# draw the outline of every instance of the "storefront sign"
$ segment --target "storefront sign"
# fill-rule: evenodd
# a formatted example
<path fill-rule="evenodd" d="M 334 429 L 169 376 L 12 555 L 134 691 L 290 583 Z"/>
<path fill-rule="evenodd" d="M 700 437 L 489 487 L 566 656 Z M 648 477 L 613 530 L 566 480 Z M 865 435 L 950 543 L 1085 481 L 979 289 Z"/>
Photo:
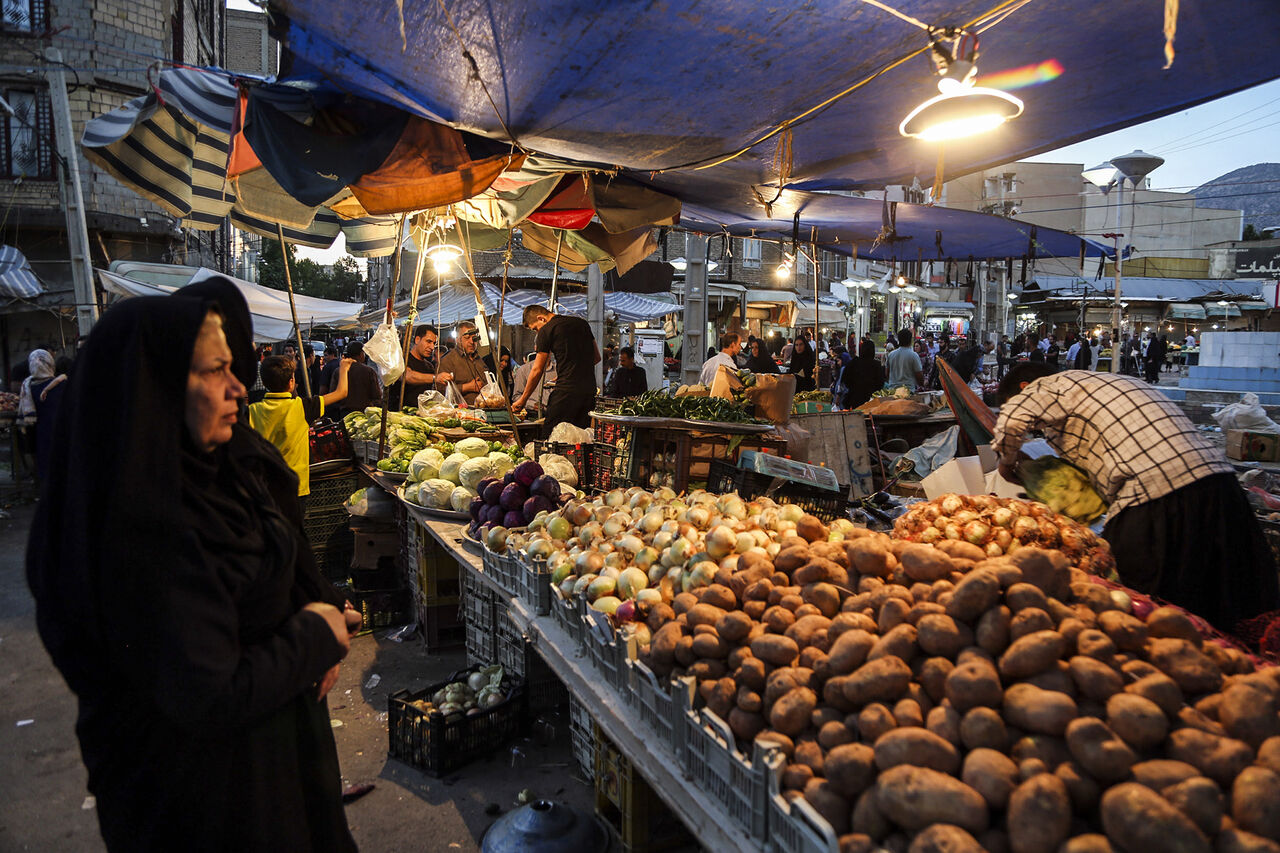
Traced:
<path fill-rule="evenodd" d="M 1272 278 L 1280 276 L 1280 249 L 1273 248 L 1251 249 L 1235 252 L 1235 276 L 1245 278 Z"/>

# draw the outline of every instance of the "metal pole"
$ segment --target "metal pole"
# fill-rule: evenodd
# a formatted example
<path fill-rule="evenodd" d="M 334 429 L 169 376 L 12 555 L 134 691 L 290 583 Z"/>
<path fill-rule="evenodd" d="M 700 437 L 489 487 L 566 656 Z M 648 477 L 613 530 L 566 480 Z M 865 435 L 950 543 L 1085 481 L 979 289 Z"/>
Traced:
<path fill-rule="evenodd" d="M 1115 255 L 1114 286 L 1114 302 L 1112 316 L 1112 328 L 1118 332 L 1121 327 L 1121 305 L 1122 267 L 1123 261 L 1121 243 L 1122 235 L 1119 230 L 1122 207 L 1122 201 L 1125 178 L 1122 174 L 1118 182 L 1117 208 L 1116 212 Z M 1111 373 L 1120 374 L 1120 358 L 1116 357 L 1114 344 L 1111 365 Z"/>
<path fill-rule="evenodd" d="M 683 384 L 697 384 L 705 357 L 707 316 L 708 312 L 708 290 L 706 256 L 707 237 L 689 234 L 686 239 L 686 252 L 687 264 L 685 274 L 684 311 L 684 331 L 681 358 L 681 376 Z"/>
<path fill-rule="evenodd" d="M 604 281 L 603 274 L 598 264 L 592 264 L 587 271 L 587 312 L 592 334 L 602 354 L 604 349 L 604 317 L 605 313 L 603 285 Z M 604 364 L 603 360 L 594 366 L 597 388 L 603 388 L 603 378 Z"/>
<path fill-rule="evenodd" d="M 65 194 L 64 203 L 78 326 L 80 338 L 87 336 L 98 317 L 98 312 L 81 183 L 80 171 L 64 68 L 60 51 L 49 46 L 45 51 L 45 58 L 51 63 L 47 71 L 56 143 L 62 176 L 60 184 Z"/>
<path fill-rule="evenodd" d="M 305 397 L 311 397 L 311 390 L 309 372 L 306 368 L 306 364 L 300 325 L 298 320 L 291 278 L 291 274 L 283 232 L 282 225 L 277 223 L 278 236 L 279 240 L 286 281 L 286 286 L 298 350 L 301 361 Z"/>

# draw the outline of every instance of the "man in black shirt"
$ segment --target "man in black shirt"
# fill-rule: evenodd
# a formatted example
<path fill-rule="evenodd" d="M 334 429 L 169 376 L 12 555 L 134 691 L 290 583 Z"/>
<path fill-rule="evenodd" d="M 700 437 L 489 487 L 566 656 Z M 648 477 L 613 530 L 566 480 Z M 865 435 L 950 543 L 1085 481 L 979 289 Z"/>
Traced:
<path fill-rule="evenodd" d="M 404 406 L 417 407 L 419 395 L 427 391 L 440 388 L 453 379 L 452 373 L 444 372 L 438 373 L 435 365 L 434 356 L 439 334 L 433 325 L 420 325 L 414 329 L 411 346 L 406 356 L 406 369 L 400 382 L 391 387 L 391 404 L 393 408 L 400 408 L 400 383 L 404 383 Z"/>
<path fill-rule="evenodd" d="M 635 364 L 633 347 L 625 346 L 619 350 L 619 365 L 613 372 L 609 389 L 610 396 L 621 397 L 629 397 L 638 396 L 647 390 L 647 376 L 645 370 Z"/>
<path fill-rule="evenodd" d="M 376 371 L 366 363 L 366 357 L 361 343 L 354 341 L 347 345 L 345 353 L 347 359 L 353 360 L 348 371 L 348 391 L 346 399 L 340 404 L 339 415 L 373 406 L 381 406 L 383 401 L 382 390 Z"/>
<path fill-rule="evenodd" d="M 597 390 L 594 367 L 601 358 L 589 324 L 580 318 L 554 314 L 543 306 L 526 306 L 523 315 L 523 326 L 538 332 L 535 348 L 537 353 L 525 392 L 512 404 L 515 409 L 522 409 L 533 388 L 537 387 L 550 356 L 554 355 L 557 367 L 557 383 L 549 398 L 544 417 L 548 430 L 563 421 L 584 428 L 590 425 L 589 413 L 594 403 Z"/>

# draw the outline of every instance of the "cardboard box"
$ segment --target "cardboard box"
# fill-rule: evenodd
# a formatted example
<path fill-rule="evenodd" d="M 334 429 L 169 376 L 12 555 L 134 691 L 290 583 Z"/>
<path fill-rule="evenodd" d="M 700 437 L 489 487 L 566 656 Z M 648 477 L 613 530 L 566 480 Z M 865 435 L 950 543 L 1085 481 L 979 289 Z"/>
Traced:
<path fill-rule="evenodd" d="M 978 456 L 954 458 L 924 478 L 921 482 L 926 498 L 931 500 L 949 493 L 964 494 L 993 494 L 999 497 L 1012 498 L 1026 498 L 1023 486 L 1005 480 L 998 472 L 998 458 L 989 445 L 977 446 Z"/>
<path fill-rule="evenodd" d="M 1280 434 L 1252 432 L 1239 430 L 1228 430 L 1226 434 L 1226 455 L 1231 459 L 1241 461 L 1280 462 Z"/>
<path fill-rule="evenodd" d="M 833 411 L 833 404 L 816 401 L 798 401 L 793 403 L 792 414 L 806 414 L 825 413 Z"/>

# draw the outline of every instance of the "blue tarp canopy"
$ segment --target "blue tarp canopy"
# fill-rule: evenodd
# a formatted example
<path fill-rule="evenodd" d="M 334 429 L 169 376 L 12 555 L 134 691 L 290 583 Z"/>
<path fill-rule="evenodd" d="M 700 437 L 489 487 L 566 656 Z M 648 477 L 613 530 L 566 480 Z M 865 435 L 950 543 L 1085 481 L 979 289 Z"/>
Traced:
<path fill-rule="evenodd" d="M 322 0 L 273 0 L 270 11 L 278 33 L 296 61 L 291 72 L 327 86 L 370 96 L 458 128 L 517 143 L 530 151 L 621 170 L 681 197 L 693 222 L 742 228 L 761 218 L 791 220 L 786 202 L 764 212 L 785 171 L 785 189 L 866 189 L 918 180 L 928 186 L 940 168 L 948 179 L 1168 114 L 1280 76 L 1280 63 L 1260 59 L 1280 52 L 1280 4 L 1272 0 L 1237 0 L 1227 7 L 1209 0 L 1137 0 L 1119 6 L 1090 0 L 999 2 L 991 0 L 901 0 L 877 5 L 849 0 L 778 3 L 773 0 L 690 0 L 680 3 L 605 3 L 589 0 L 374 0 L 348 5 Z M 981 36 L 978 80 L 1014 90 L 1027 103 L 1024 115 L 990 134 L 939 146 L 899 135 L 898 122 L 919 102 L 936 93 L 925 27 L 965 27 Z M 800 224 L 845 228 L 849 239 L 867 240 L 866 221 L 850 210 L 806 202 Z M 934 235 L 909 232 L 910 218 L 900 207 L 897 225 L 931 257 Z M 950 255 L 964 257 L 966 235 L 942 235 Z M 1166 26 L 1176 28 L 1173 63 L 1166 68 Z M 1012 238 L 1007 250 L 982 252 L 988 256 L 1026 254 Z M 921 214 L 920 231 L 934 230 L 936 213 Z"/>
<path fill-rule="evenodd" d="M 1258 297 L 1263 281 L 1248 279 L 1187 279 L 1122 276 L 1121 295 L 1124 300 L 1182 303 L 1212 299 L 1235 300 Z M 1076 299 L 1086 292 L 1090 295 L 1114 293 L 1114 278 L 1105 278 L 1092 280 L 1076 277 L 1038 274 L 1025 286 L 1023 301 L 1030 301 L 1037 292 L 1045 294 L 1073 294 Z"/>

